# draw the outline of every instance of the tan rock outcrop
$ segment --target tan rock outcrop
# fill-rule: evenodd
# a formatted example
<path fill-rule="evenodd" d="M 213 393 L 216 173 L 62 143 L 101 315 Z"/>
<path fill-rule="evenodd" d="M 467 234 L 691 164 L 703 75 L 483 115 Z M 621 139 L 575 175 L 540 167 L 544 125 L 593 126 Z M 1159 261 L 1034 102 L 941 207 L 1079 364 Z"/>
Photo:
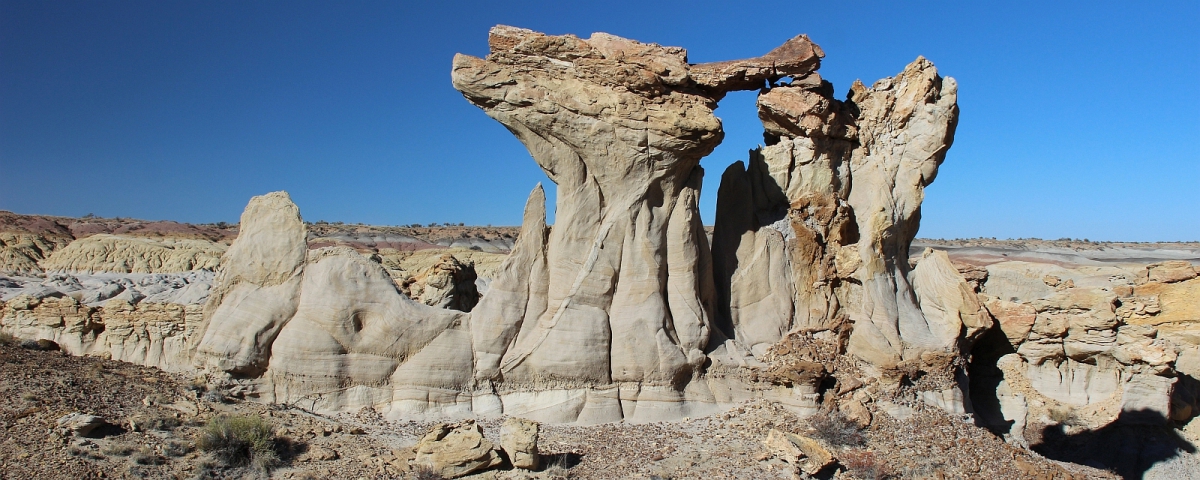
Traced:
<path fill-rule="evenodd" d="M 45 272 L 39 264 L 56 250 L 65 247 L 75 238 L 69 228 L 49 217 L 17 215 L 6 211 L 0 211 L 0 273 L 19 274 L 39 274 Z"/>
<path fill-rule="evenodd" d="M 527 309 L 520 323 L 529 325 L 501 360 L 500 369 L 506 382 L 541 383 L 550 380 L 582 385 L 627 382 L 667 385 L 687 381 L 703 362 L 712 300 L 708 282 L 705 238 L 696 207 L 702 172 L 697 163 L 721 140 L 720 123 L 713 114 L 715 100 L 694 90 L 684 49 L 646 44 L 599 33 L 586 40 L 571 36 L 550 36 L 511 27 L 494 27 L 490 33 L 491 52 L 486 59 L 456 55 L 451 80 L 464 96 L 514 133 L 558 187 L 557 222 L 547 238 L 544 257 L 546 284 L 544 309 Z"/>
<path fill-rule="evenodd" d="M 65 247 L 72 239 L 68 236 L 46 238 L 46 236 L 19 232 L 0 232 L 0 272 L 6 272 L 20 274 L 35 274 L 44 272 L 39 263 L 57 249 Z"/>
<path fill-rule="evenodd" d="M 870 380 L 874 392 L 921 376 L 919 397 L 956 413 L 965 411 L 959 383 L 963 353 L 993 322 L 976 291 L 944 254 L 928 250 L 913 264 L 908 257 L 925 185 L 932 181 L 950 145 L 957 116 L 956 84 L 920 57 L 894 78 L 854 85 L 847 101 L 834 100 L 831 86 L 816 74 L 823 52 L 803 35 L 758 58 L 690 66 L 684 49 L 642 43 L 601 33 L 582 39 L 501 26 L 490 30 L 488 57 L 455 56 L 451 80 L 464 97 L 512 131 L 557 186 L 556 225 L 547 226 L 545 196 L 540 186 L 529 195 L 518 240 L 488 278 L 487 291 L 471 309 L 471 260 L 459 256 L 378 251 L 404 242 L 366 240 L 338 230 L 311 247 L 298 208 L 283 191 L 252 198 L 242 216 L 238 237 L 223 255 L 199 323 L 187 308 L 145 307 L 137 319 L 138 298 L 113 286 L 65 309 L 104 303 L 122 337 L 102 342 L 105 350 L 140 363 L 187 364 L 234 384 L 248 396 L 324 411 L 351 411 L 369 405 L 388 415 L 512 415 L 557 422 L 653 421 L 705 414 L 750 398 L 772 398 L 809 414 L 821 403 L 820 380 L 833 373 Z M 698 162 L 723 139 L 715 102 L 729 90 L 765 88 L 757 101 L 768 144 L 723 175 L 712 252 L 697 207 L 703 174 Z M 792 333 L 823 353 L 777 364 L 774 347 Z M 1060 337 L 1073 338 L 1071 358 L 1093 358 L 1090 329 L 1070 336 L 1068 324 Z M 117 265 L 117 256 L 105 253 L 96 264 Z M 164 256 L 143 248 L 138 258 Z"/>
<path fill-rule="evenodd" d="M 241 375 L 256 376 L 265 370 L 271 345 L 284 323 L 294 315 L 299 299 L 299 290 L 307 252 L 306 231 L 298 210 L 286 192 L 276 192 L 252 198 L 242 215 L 239 236 L 222 257 L 221 266 L 214 281 L 215 287 L 205 307 L 205 325 L 196 347 L 195 360 L 198 364 Z"/>
<path fill-rule="evenodd" d="M 473 265 L 463 263 L 453 255 L 447 253 L 438 257 L 436 263 L 412 276 L 399 281 L 400 290 L 411 298 L 426 305 L 463 311 L 469 311 L 477 304 L 479 295 L 476 286 L 476 275 Z"/>
<path fill-rule="evenodd" d="M 714 267 L 717 290 L 717 324 L 733 344 L 728 349 L 749 353 L 761 361 L 768 349 L 789 332 L 833 330 L 847 321 L 853 325 L 846 351 L 876 370 L 941 369 L 994 323 L 969 283 L 943 253 L 926 252 L 913 270 L 908 259 L 909 244 L 915 236 L 924 187 L 932 181 L 952 141 L 958 115 L 955 80 L 940 77 L 931 63 L 920 57 L 895 77 L 880 80 L 870 88 L 856 82 L 846 102 L 832 98 L 833 87 L 813 72 L 767 88 L 758 97 L 759 116 L 764 125 L 767 145 L 750 152 L 749 163 L 736 162 L 722 175 L 713 240 Z M 883 375 L 897 380 L 904 375 Z M 954 389 L 953 381 L 941 388 Z"/>
<path fill-rule="evenodd" d="M 772 454 L 784 460 L 806 474 L 814 475 L 835 462 L 835 458 L 831 452 L 814 439 L 782 431 L 772 428 L 763 443 Z"/>
<path fill-rule="evenodd" d="M 67 246 L 56 251 L 41 263 L 42 268 L 48 271 L 142 273 L 175 273 L 201 269 L 216 270 L 220 263 L 220 257 L 225 251 L 225 245 L 207 240 L 195 239 L 153 238 L 99 234 L 73 241 Z"/>
<path fill-rule="evenodd" d="M 421 438 L 414 448 L 416 455 L 413 462 L 418 468 L 424 467 L 429 469 L 440 477 L 449 479 L 461 477 L 477 471 L 500 465 L 502 461 L 493 444 L 483 436 L 482 427 L 469 420 L 453 425 L 441 424 L 437 425 Z"/>
<path fill-rule="evenodd" d="M 988 296 L 987 307 L 998 319 L 1008 344 L 1017 351 L 995 360 L 1003 376 L 994 393 L 1006 426 L 992 426 L 1023 445 L 1040 435 L 1038 429 L 1057 424 L 1069 432 L 1098 429 L 1115 422 L 1160 424 L 1189 416 L 1196 399 L 1179 397 L 1175 390 L 1179 384 L 1174 366 L 1181 352 L 1187 352 L 1189 335 L 1165 335 L 1155 325 L 1171 326 L 1187 332 L 1186 323 L 1160 322 L 1157 318 L 1167 310 L 1160 306 L 1161 293 L 1186 291 L 1191 280 L 1168 284 L 1153 282 L 1134 287 L 1125 282 L 1139 281 L 1138 268 L 1116 267 L 1067 267 L 1018 262 L 990 265 L 985 292 L 1007 296 L 1012 301 Z M 1196 316 L 1200 307 L 1188 307 L 1172 301 L 1170 310 L 1181 317 Z"/>
<path fill-rule="evenodd" d="M 52 340 L 65 352 L 75 355 L 96 355 L 127 362 L 158 367 L 168 371 L 185 371 L 190 369 L 190 353 L 187 340 L 193 338 L 201 322 L 202 306 L 144 302 L 134 305 L 119 299 L 110 300 L 101 307 L 90 307 L 69 296 L 60 295 L 40 298 L 22 294 L 0 306 L 0 330 L 20 338 Z"/>
<path fill-rule="evenodd" d="M 529 420 L 513 417 L 506 419 L 501 428 L 501 447 L 514 467 L 530 470 L 536 470 L 540 464 L 540 459 L 538 447 L 539 424 Z"/>

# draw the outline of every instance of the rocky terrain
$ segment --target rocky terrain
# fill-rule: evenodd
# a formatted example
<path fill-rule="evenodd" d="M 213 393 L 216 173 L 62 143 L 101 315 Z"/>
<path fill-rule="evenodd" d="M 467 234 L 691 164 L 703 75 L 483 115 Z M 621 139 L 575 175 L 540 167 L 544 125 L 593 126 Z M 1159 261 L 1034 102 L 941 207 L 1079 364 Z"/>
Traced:
<path fill-rule="evenodd" d="M 228 467 L 195 445 L 205 423 L 223 415 L 245 415 L 265 418 L 278 434 L 282 462 L 269 473 L 274 478 L 421 478 L 412 462 L 421 439 L 437 422 L 389 420 L 370 410 L 324 416 L 290 406 L 248 402 L 214 391 L 186 376 L 122 362 L 19 347 L 15 341 L 0 342 L 0 399 L 3 430 L 0 434 L 0 472 L 7 478 L 241 478 L 258 474 L 252 469 Z M 763 443 L 771 430 L 814 436 L 817 430 L 778 405 L 755 401 L 718 416 L 648 424 L 542 425 L 535 444 L 541 464 L 533 470 L 514 469 L 510 464 L 465 478 L 557 479 L 580 478 L 614 479 L 635 478 L 794 478 L 788 459 Z M 1111 478 L 1110 472 L 1054 462 L 1006 444 L 987 432 L 936 410 L 924 410 L 908 422 L 883 421 L 859 433 L 833 452 L 843 459 L 855 459 L 858 478 L 873 478 L 871 472 L 893 476 L 932 477 L 939 471 L 949 478 L 978 472 L 1000 478 Z M 75 412 L 94 416 L 105 423 L 82 435 L 58 425 L 57 421 Z M 478 420 L 487 439 L 499 446 L 505 419 Z"/>
<path fill-rule="evenodd" d="M 275 475 L 290 475 L 303 458 L 334 462 L 320 476 L 360 475 L 340 451 L 374 451 L 354 464 L 368 475 L 625 478 L 721 477 L 959 478 L 981 474 L 1005 478 L 1186 478 L 1196 473 L 1200 380 L 1200 244 L 1105 244 L 1073 240 L 917 240 L 921 201 L 951 147 L 958 118 L 957 84 L 920 56 L 893 77 L 852 85 L 845 100 L 817 72 L 825 52 L 803 34 L 758 58 L 690 65 L 685 50 L 597 33 L 586 39 L 501 26 L 491 29 L 487 57 L 455 56 L 450 80 L 466 99 L 516 134 L 558 188 L 555 225 L 546 224 L 547 204 L 540 184 L 529 195 L 521 227 L 373 226 L 305 221 L 286 191 L 252 197 L 236 226 L 194 224 L 0 214 L 0 331 L 29 349 L 10 349 L 14 359 L 73 360 L 46 349 L 89 358 L 83 364 L 157 367 L 156 381 L 193 385 L 166 399 L 141 398 L 142 406 L 174 405 L 191 417 L 171 428 L 203 445 L 224 407 L 311 430 L 317 421 L 340 425 L 354 446 L 328 443 L 337 429 L 272 443 Z M 756 90 L 765 143 L 720 175 L 715 225 L 701 225 L 697 203 L 704 173 L 698 162 L 723 139 L 715 103 L 733 90 Z M 127 396 L 105 411 L 59 417 L 55 441 L 96 462 L 117 462 L 104 454 L 88 455 L 81 425 L 138 408 Z M 11 421 L 50 421 L 22 403 L 13 403 Z M 256 439 L 279 425 L 241 424 Z M 181 475 L 163 452 L 157 474 Z"/>

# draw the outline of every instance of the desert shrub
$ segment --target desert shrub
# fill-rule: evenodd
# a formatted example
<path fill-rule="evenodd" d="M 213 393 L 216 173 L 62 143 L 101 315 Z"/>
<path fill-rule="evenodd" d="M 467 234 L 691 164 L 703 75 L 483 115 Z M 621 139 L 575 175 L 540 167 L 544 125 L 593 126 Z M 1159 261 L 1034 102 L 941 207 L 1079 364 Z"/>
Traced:
<path fill-rule="evenodd" d="M 558 454 L 545 457 L 546 465 L 543 472 L 548 479 L 560 480 L 561 479 L 570 479 L 574 476 L 570 469 L 572 465 L 570 454 Z"/>
<path fill-rule="evenodd" d="M 102 454 L 93 450 L 72 445 L 67 450 L 68 454 L 77 457 L 87 459 L 100 460 L 106 458 Z"/>
<path fill-rule="evenodd" d="M 193 447 L 185 442 L 170 440 L 164 444 L 162 450 L 165 455 L 173 457 L 180 457 L 186 455 L 192 451 Z"/>
<path fill-rule="evenodd" d="M 1079 423 L 1079 421 L 1076 417 L 1073 410 L 1069 407 L 1051 407 L 1049 410 L 1048 415 L 1051 420 L 1057 424 L 1066 425 L 1074 425 Z"/>
<path fill-rule="evenodd" d="M 101 449 L 101 453 L 112 456 L 129 456 L 135 451 L 135 447 L 125 444 L 113 444 L 105 446 Z"/>
<path fill-rule="evenodd" d="M 172 415 L 156 414 L 143 414 L 131 417 L 129 422 L 131 427 L 135 430 L 141 430 L 146 431 L 150 430 L 169 431 L 174 429 L 182 424 L 181 420 Z"/>
<path fill-rule="evenodd" d="M 844 452 L 840 456 L 840 461 L 847 471 L 856 478 L 864 480 L 880 480 L 892 477 L 891 472 L 883 458 L 870 451 L 864 450 L 852 450 Z"/>
<path fill-rule="evenodd" d="M 161 465 L 165 463 L 166 459 L 156 454 L 148 448 L 143 448 L 131 457 L 136 464 L 143 465 Z"/>
<path fill-rule="evenodd" d="M 11 346 L 16 344 L 17 342 L 16 338 L 11 334 L 7 332 L 0 332 L 0 345 L 7 346 Z"/>
<path fill-rule="evenodd" d="M 839 412 L 835 410 L 827 413 L 819 413 L 809 418 L 808 423 L 816 432 L 814 436 L 836 447 L 859 446 L 865 444 L 866 440 L 859 426 L 848 420 Z"/>
<path fill-rule="evenodd" d="M 412 480 L 444 480 L 444 477 L 443 477 L 431 468 L 427 466 L 418 466 L 413 472 L 412 476 L 409 478 Z"/>
<path fill-rule="evenodd" d="M 204 426 L 196 445 L 202 450 L 211 454 L 219 461 L 228 466 L 249 466 L 262 470 L 268 469 L 278 464 L 277 442 L 271 425 L 260 417 L 239 416 L 235 417 L 219 416 L 212 419 Z"/>

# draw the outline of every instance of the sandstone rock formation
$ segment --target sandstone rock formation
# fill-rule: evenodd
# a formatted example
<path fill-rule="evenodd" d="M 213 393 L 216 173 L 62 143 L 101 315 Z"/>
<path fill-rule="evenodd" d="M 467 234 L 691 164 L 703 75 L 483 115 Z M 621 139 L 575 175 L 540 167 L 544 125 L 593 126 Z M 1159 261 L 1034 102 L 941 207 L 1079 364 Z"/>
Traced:
<path fill-rule="evenodd" d="M 95 235 L 51 248 L 24 240 L 4 243 L 29 273 L 52 264 L 68 271 L 0 282 L 0 327 L 20 337 L 52 339 L 72 354 L 95 354 L 168 369 L 201 372 L 246 396 L 329 413 L 370 407 L 390 417 L 504 414 L 554 422 L 658 421 L 705 415 L 755 397 L 777 401 L 803 415 L 836 411 L 863 427 L 883 416 L 907 418 L 918 400 L 957 414 L 976 413 L 1020 443 L 1029 430 L 1067 418 L 1090 429 L 1139 415 L 1146 421 L 1200 410 L 1200 385 L 1187 380 L 1200 373 L 1196 270 L 1189 261 L 1068 269 L 1049 261 L 957 265 L 953 254 L 913 247 L 925 187 L 932 182 L 952 142 L 957 117 L 956 84 L 922 58 L 869 87 L 857 82 L 843 101 L 816 72 L 824 52 L 802 35 L 760 58 L 692 65 L 681 48 L 647 44 L 599 33 L 585 39 L 496 26 L 487 58 L 455 56 L 451 82 L 471 102 L 512 131 L 557 186 L 556 225 L 548 225 L 545 193 L 539 184 L 528 197 L 519 234 L 480 240 L 509 256 L 470 250 L 434 250 L 436 240 L 400 232 L 306 224 L 285 192 L 251 198 L 232 246 L 204 249 L 179 239 Z M 699 163 L 723 138 L 715 102 L 736 89 L 760 90 L 757 105 L 766 143 L 722 174 L 711 250 L 697 211 L 703 173 Z M 454 443 L 462 455 L 442 460 L 433 446 L 417 456 L 448 476 L 494 464 L 495 448 L 465 423 L 432 433 L 427 445 Z M 501 446 L 515 466 L 536 465 L 536 433 L 516 424 L 501 434 Z M 142 274 L 140 270 L 216 268 L 210 287 L 199 272 Z M 805 471 L 822 468 L 833 460 L 805 452 Z M 223 250 L 219 263 L 204 256 Z"/>
<path fill-rule="evenodd" d="M 505 381 L 532 384 L 554 381 L 582 386 L 629 382 L 668 385 L 687 381 L 703 361 L 711 307 L 711 291 L 706 286 L 704 237 L 695 206 L 702 174 L 697 164 L 721 139 L 720 123 L 711 113 L 716 101 L 695 91 L 683 49 L 644 44 L 600 33 L 585 41 L 571 36 L 549 36 L 510 27 L 495 27 L 490 33 L 491 54 L 485 59 L 456 55 L 451 80 L 466 98 L 514 132 L 551 179 L 559 185 L 556 228 L 551 230 L 541 253 L 545 270 L 529 274 L 546 280 L 522 318 L 503 318 L 515 327 L 504 331 L 521 334 L 498 364 Z M 497 344 L 506 346 L 512 339 L 499 338 Z M 494 370 L 493 365 L 480 365 L 481 370 Z"/>
<path fill-rule="evenodd" d="M 845 103 L 831 98 L 831 87 L 815 74 L 823 52 L 802 35 L 758 58 L 690 66 L 683 49 L 642 43 L 600 33 L 586 40 L 499 26 L 491 31 L 488 58 L 455 57 L 451 80 L 466 98 L 514 132 L 558 187 L 555 227 L 546 226 L 545 198 L 539 186 L 529 197 L 519 238 L 473 310 L 464 263 L 448 257 L 396 283 L 377 242 L 369 257 L 340 242 L 310 250 L 308 229 L 285 192 L 253 198 L 243 214 L 238 237 L 223 255 L 196 334 L 188 337 L 189 364 L 239 384 L 253 397 L 335 411 L 373 405 L 390 414 L 510 413 L 551 421 L 658 420 L 701 414 L 759 395 L 783 400 L 795 407 L 814 409 L 822 395 L 817 381 L 834 367 L 820 363 L 810 376 L 777 369 L 780 378 L 805 378 L 758 387 L 738 369 L 763 367 L 764 354 L 787 333 L 802 333 L 843 353 L 846 341 L 870 377 L 901 378 L 888 372 L 942 369 L 953 378 L 960 348 L 990 324 L 971 289 L 943 257 L 930 253 L 910 272 L 907 251 L 916 226 L 923 187 L 931 181 L 951 141 L 956 114 L 953 81 L 940 78 L 930 63 L 920 58 L 897 77 L 854 89 Z M 715 102 L 729 90 L 764 88 L 758 104 L 770 144 L 754 154 L 748 171 L 725 174 L 712 253 L 696 206 L 703 173 L 698 162 L 723 138 Z M 941 399 L 942 407 L 961 410 L 961 399 Z M 451 303 L 471 314 L 429 307 Z"/>
<path fill-rule="evenodd" d="M 20 216 L 0 210 L 0 271 L 18 274 L 38 274 L 44 271 L 39 264 L 54 251 L 68 245 L 74 238 L 69 228 L 48 218 Z"/>
<path fill-rule="evenodd" d="M 296 311 L 306 252 L 305 228 L 298 211 L 286 193 L 278 192 L 252 198 L 243 215 L 238 238 L 223 256 L 213 291 L 206 306 L 204 331 L 196 346 L 196 362 L 225 371 L 252 376 L 260 374 L 265 368 L 271 345 L 282 326 Z"/>
<path fill-rule="evenodd" d="M 540 459 L 538 447 L 539 423 L 528 420 L 512 417 L 505 420 L 501 430 L 501 447 L 514 467 L 530 470 L 536 470 L 540 464 Z"/>
<path fill-rule="evenodd" d="M 718 297 L 718 324 L 730 341 L 725 346 L 731 353 L 763 360 L 768 350 L 790 332 L 817 332 L 852 327 L 846 350 L 879 376 L 898 379 L 904 376 L 887 372 L 945 370 L 993 322 L 971 288 L 943 254 L 928 251 L 913 269 L 907 254 L 916 232 L 924 187 L 932 181 L 952 141 L 958 113 L 955 80 L 940 77 L 931 63 L 920 57 L 895 77 L 881 80 L 869 88 L 857 82 L 844 102 L 832 98 L 833 87 L 813 72 L 763 90 L 758 97 L 759 118 L 764 122 L 767 145 L 750 152 L 749 163 L 735 162 L 722 176 L 713 241 L 713 258 Z M 964 394 L 952 383 L 939 386 L 938 403 L 952 410 L 964 411 Z"/>
<path fill-rule="evenodd" d="M 781 458 L 799 470 L 809 475 L 814 475 L 834 463 L 835 459 L 831 452 L 814 439 L 774 429 L 770 429 L 764 444 L 772 454 Z"/>
<path fill-rule="evenodd" d="M 401 291 L 411 298 L 427 305 L 463 311 L 470 311 L 478 301 L 479 296 L 476 284 L 477 278 L 473 265 L 464 263 L 451 254 L 446 253 L 438 257 L 436 262 L 413 276 L 398 279 Z"/>
<path fill-rule="evenodd" d="M 972 350 L 971 381 L 978 422 L 1001 433 L 1015 443 L 1027 445 L 1039 441 L 1043 429 L 1063 428 L 1067 434 L 1098 430 L 1114 423 L 1163 425 L 1170 420 L 1184 421 L 1191 417 L 1198 396 L 1191 376 L 1178 368 L 1188 369 L 1183 357 L 1196 348 L 1196 320 L 1200 314 L 1187 272 L 1190 262 L 1164 262 L 1150 265 L 1122 259 L 1111 251 L 1095 253 L 1113 256 L 1108 260 L 1087 257 L 1088 251 L 1010 250 L 1007 256 L 984 254 L 985 249 L 952 250 L 950 255 L 976 264 L 957 264 L 961 271 L 985 271 L 979 278 L 980 299 L 997 321 L 999 328 L 978 341 Z M 1156 276 L 1153 281 L 1149 273 L 1165 264 L 1168 269 L 1185 273 Z M 1144 259 L 1148 252 L 1130 251 L 1127 258 Z"/>
<path fill-rule="evenodd" d="M 75 241 L 56 251 L 41 263 L 41 267 L 47 271 L 144 273 L 173 273 L 204 269 L 216 270 L 226 247 L 222 244 L 205 240 L 185 239 L 160 239 L 99 234 Z"/>
<path fill-rule="evenodd" d="M 483 436 L 482 428 L 470 420 L 454 425 L 441 424 L 436 426 L 420 440 L 414 448 L 416 455 L 413 461 L 417 466 L 428 468 L 439 477 L 450 479 L 461 477 L 477 471 L 500 465 L 502 461 L 493 444 Z"/>

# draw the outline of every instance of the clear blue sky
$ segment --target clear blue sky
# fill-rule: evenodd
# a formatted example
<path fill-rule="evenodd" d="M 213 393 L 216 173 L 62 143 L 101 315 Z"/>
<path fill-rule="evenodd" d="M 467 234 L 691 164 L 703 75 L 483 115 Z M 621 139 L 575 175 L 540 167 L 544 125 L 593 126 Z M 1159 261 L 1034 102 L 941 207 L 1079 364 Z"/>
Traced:
<path fill-rule="evenodd" d="M 307 219 L 385 224 L 430 223 L 517 224 L 528 190 L 545 178 L 516 139 L 455 92 L 448 78 L 454 53 L 485 54 L 487 28 L 503 23 L 557 34 L 602 31 L 647 42 L 687 47 L 693 63 L 758 56 L 798 33 L 806 33 L 827 52 L 821 71 L 842 96 L 856 77 L 868 83 L 895 73 L 920 54 L 959 81 L 961 117 L 955 144 L 926 196 L 921 237 L 1067 237 L 1113 240 L 1199 240 L 1200 229 L 1200 1 L 1137 2 L 657 2 L 645 1 L 454 2 L 152 1 L 41 2 L 2 0 L 0 4 L 0 208 L 25 213 L 116 216 L 196 222 L 235 221 L 249 196 L 280 189 L 289 190 Z M 726 141 L 702 163 L 708 169 L 701 211 L 710 224 L 720 172 L 762 141 L 751 92 L 727 96 L 716 113 L 725 121 Z"/>

